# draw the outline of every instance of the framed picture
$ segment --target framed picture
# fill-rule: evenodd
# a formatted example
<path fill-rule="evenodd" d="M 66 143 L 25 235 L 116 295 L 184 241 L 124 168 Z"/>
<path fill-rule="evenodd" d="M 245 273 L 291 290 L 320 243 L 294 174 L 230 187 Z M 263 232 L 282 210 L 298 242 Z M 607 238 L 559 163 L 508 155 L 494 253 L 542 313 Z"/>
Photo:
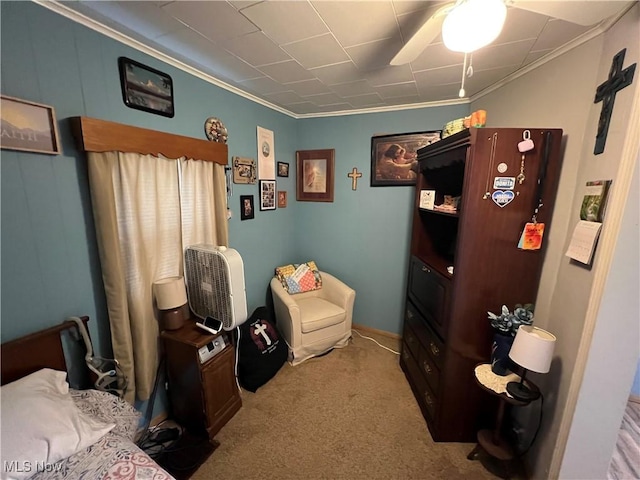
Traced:
<path fill-rule="evenodd" d="M 256 167 L 254 159 L 235 156 L 232 158 L 233 172 L 233 182 L 237 184 L 256 184 Z"/>
<path fill-rule="evenodd" d="M 276 180 L 259 180 L 260 198 L 260 210 L 276 210 Z"/>
<path fill-rule="evenodd" d="M 287 191 L 279 191 L 277 192 L 278 202 L 278 208 L 286 208 L 287 204 Z"/>
<path fill-rule="evenodd" d="M 240 204 L 241 220 L 254 219 L 254 195 L 240 195 Z"/>
<path fill-rule="evenodd" d="M 50 154 L 61 154 L 54 108 L 50 106 L 1 95 L 0 116 L 2 127 L 2 134 L 0 138 L 0 148 L 5 149 Z"/>
<path fill-rule="evenodd" d="M 416 181 L 418 164 L 417 159 L 417 149 L 438 141 L 441 137 L 441 131 L 434 131 L 375 136 L 371 140 L 371 186 L 396 186 L 415 185 Z"/>
<path fill-rule="evenodd" d="M 334 196 L 334 149 L 319 150 L 296 151 L 296 200 L 301 201 L 333 202 Z"/>
<path fill-rule="evenodd" d="M 288 177 L 289 175 L 289 163 L 281 162 L 277 162 L 277 176 L 280 177 Z"/>
<path fill-rule="evenodd" d="M 170 76 L 157 70 L 125 57 L 119 57 L 118 61 L 123 99 L 128 107 L 167 117 L 174 117 L 173 83 Z"/>

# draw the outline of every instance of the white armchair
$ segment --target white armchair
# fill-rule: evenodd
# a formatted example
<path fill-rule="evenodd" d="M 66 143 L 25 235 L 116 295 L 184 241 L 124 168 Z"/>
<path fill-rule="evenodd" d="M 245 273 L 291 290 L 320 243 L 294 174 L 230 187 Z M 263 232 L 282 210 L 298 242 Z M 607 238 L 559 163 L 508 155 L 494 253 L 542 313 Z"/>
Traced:
<path fill-rule="evenodd" d="M 289 348 L 289 361 L 292 365 L 296 365 L 310 358 L 327 352 L 333 348 L 341 348 L 346 346 L 351 335 L 352 315 L 355 296 L 355 291 L 333 276 L 324 272 L 320 272 L 322 280 L 322 289 L 290 295 L 283 287 L 280 281 L 275 276 L 270 283 L 278 329 L 286 341 Z"/>

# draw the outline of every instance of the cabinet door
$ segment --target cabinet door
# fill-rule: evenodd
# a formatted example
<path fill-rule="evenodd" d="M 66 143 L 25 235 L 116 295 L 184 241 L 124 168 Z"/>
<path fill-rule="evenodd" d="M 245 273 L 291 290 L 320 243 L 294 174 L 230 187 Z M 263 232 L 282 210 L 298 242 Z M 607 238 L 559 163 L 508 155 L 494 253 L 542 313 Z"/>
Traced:
<path fill-rule="evenodd" d="M 234 350 L 230 345 L 203 366 L 202 371 L 202 378 L 204 399 L 207 422 L 207 430 L 211 439 L 237 411 L 241 405 L 241 401 L 235 381 L 234 366 Z"/>
<path fill-rule="evenodd" d="M 409 294 L 414 303 L 421 313 L 442 338 L 446 337 L 448 285 L 449 281 L 434 271 L 426 264 L 412 256 L 409 277 Z"/>

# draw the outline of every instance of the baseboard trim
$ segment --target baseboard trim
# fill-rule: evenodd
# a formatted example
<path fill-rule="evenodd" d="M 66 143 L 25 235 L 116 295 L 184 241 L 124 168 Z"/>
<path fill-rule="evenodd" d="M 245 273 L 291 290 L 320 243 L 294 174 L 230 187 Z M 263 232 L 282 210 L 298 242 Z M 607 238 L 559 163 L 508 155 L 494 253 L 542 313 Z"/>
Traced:
<path fill-rule="evenodd" d="M 401 340 L 401 335 L 371 327 L 355 324 L 353 323 L 352 328 L 361 332 L 368 333 L 372 333 L 387 337 L 396 340 Z"/>

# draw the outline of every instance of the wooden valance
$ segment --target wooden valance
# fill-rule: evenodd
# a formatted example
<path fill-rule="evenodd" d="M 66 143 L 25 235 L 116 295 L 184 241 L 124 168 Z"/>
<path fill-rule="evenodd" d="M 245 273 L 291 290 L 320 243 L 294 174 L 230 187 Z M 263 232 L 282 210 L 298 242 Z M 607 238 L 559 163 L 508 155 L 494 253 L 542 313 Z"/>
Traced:
<path fill-rule="evenodd" d="M 80 150 L 87 152 L 101 152 L 114 151 L 138 153 L 144 155 L 156 155 L 161 154 L 168 158 L 176 158 L 185 157 L 227 165 L 228 161 L 228 146 L 225 144 L 173 134 L 87 117 L 71 117 L 72 130 Z"/>

